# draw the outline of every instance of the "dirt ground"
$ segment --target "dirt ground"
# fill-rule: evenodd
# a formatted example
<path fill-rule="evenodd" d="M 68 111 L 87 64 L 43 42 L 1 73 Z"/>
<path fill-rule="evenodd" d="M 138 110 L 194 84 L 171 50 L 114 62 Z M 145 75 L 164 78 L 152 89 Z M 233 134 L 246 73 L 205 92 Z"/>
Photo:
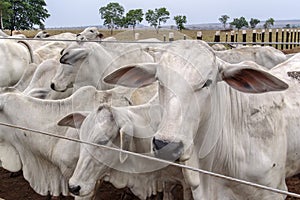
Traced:
<path fill-rule="evenodd" d="M 39 195 L 32 190 L 27 181 L 23 178 L 22 174 L 13 174 L 7 171 L 0 167 L 0 198 L 7 200 L 49 200 L 52 198 L 48 197 Z M 139 199 L 131 193 L 129 189 L 118 189 L 114 188 L 111 184 L 104 183 L 98 192 L 96 200 L 137 200 Z M 287 180 L 288 187 L 290 192 L 294 192 L 300 194 L 300 176 L 296 176 L 288 179 Z M 55 200 L 73 200 L 73 197 L 61 197 L 59 198 L 55 198 Z M 179 190 L 174 192 L 178 194 L 176 200 L 182 199 L 180 196 L 181 187 L 177 189 Z M 288 197 L 287 200 L 296 200 L 297 198 Z M 155 197 L 150 199 L 156 199 Z"/>

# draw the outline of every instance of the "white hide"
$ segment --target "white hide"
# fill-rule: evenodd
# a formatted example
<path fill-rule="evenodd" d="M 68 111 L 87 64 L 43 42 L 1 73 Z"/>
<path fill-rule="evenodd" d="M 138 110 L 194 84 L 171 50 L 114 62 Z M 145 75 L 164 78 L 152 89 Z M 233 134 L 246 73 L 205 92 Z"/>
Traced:
<path fill-rule="evenodd" d="M 164 141 L 167 145 L 183 143 L 183 152 L 166 152 L 170 154 L 178 153 L 182 162 L 188 165 L 279 189 L 286 190 L 285 177 L 294 173 L 295 171 L 287 173 L 287 169 L 292 170 L 300 168 L 287 165 L 297 164 L 299 160 L 293 160 L 297 147 L 288 147 L 288 139 L 295 139 L 299 129 L 299 123 L 295 123 L 299 118 L 299 107 L 296 96 L 299 92 L 298 82 L 288 77 L 285 71 L 280 69 L 268 72 L 245 63 L 232 65 L 216 58 L 215 53 L 206 43 L 199 41 L 180 41 L 171 43 L 162 56 L 158 64 L 154 65 L 129 65 L 130 72 L 127 66 L 117 70 L 103 80 L 107 82 L 132 87 L 139 87 L 157 80 L 159 81 L 159 101 L 164 110 L 161 121 L 154 139 Z M 186 182 L 190 185 L 195 199 L 285 199 L 283 195 L 211 177 L 183 169 Z M 160 156 L 160 150 L 155 149 L 156 155 Z M 291 120 L 286 119 L 286 115 L 290 115 Z M 274 75 L 287 82 L 289 86 L 278 78 Z M 130 81 L 130 77 L 135 77 L 134 81 Z M 293 161 L 287 164 L 287 160 Z M 299 145 L 298 141 L 293 143 Z"/>
<path fill-rule="evenodd" d="M 49 195 L 58 196 L 62 193 L 64 195 L 68 195 L 68 179 L 72 174 L 76 164 L 79 154 L 79 144 L 73 142 L 26 131 L 1 126 L 0 137 L 0 156 L 2 167 L 10 171 L 17 171 L 22 169 L 24 177 L 35 191 L 42 195 Z M 40 100 L 16 91 L 9 91 L 12 89 L 2 89 L 0 96 L 0 120 L 4 123 L 14 124 L 19 126 L 69 137 L 78 138 L 77 130 L 57 126 L 57 121 L 67 114 L 75 110 L 94 110 L 95 106 L 101 103 L 108 102 L 117 105 L 128 105 L 128 101 L 124 99 L 123 95 L 117 91 L 113 90 L 107 91 L 98 91 L 93 87 L 83 87 L 67 99 L 54 101 L 50 100 Z"/>
<path fill-rule="evenodd" d="M 63 99 L 70 96 L 73 92 L 72 89 L 69 89 L 64 92 L 57 92 L 51 89 L 50 87 L 51 81 L 55 74 L 60 63 L 57 60 L 53 59 L 49 59 L 44 61 L 37 67 L 37 68 L 34 73 L 30 82 L 24 91 L 24 94 L 27 94 L 33 97 L 39 98 L 42 99 Z"/>
<path fill-rule="evenodd" d="M 215 51 L 216 56 L 225 61 L 229 63 L 234 64 L 239 63 L 243 61 L 253 61 L 260 65 L 270 69 L 278 64 L 283 62 L 287 59 L 284 53 L 272 47 L 266 46 L 260 47 L 262 46 L 255 46 L 249 47 L 245 46 L 247 47 L 243 47 L 231 49 L 223 51 Z"/>
<path fill-rule="evenodd" d="M 97 43 L 83 43 L 77 45 L 72 44 L 69 48 L 65 49 L 60 59 L 61 64 L 55 76 L 52 81 L 52 89 L 59 91 L 64 91 L 68 88 L 75 86 L 75 90 L 80 87 L 88 85 L 94 86 L 98 89 L 108 89 L 113 87 L 109 85 L 102 82 L 102 78 L 107 74 L 115 69 L 121 64 L 128 64 L 134 62 L 153 62 L 153 58 L 147 52 L 143 51 L 139 45 L 131 45 L 126 47 L 125 51 L 120 51 L 121 45 L 119 49 L 109 50 Z"/>
<path fill-rule="evenodd" d="M 22 41 L 18 42 L 10 40 L 0 40 L 0 57 L 4 59 L 0 59 L 0 69 L 1 73 L 0 78 L 0 87 L 11 86 L 17 83 L 22 76 L 27 67 L 32 63 L 32 53 L 30 48 L 27 44 L 26 42 Z"/>
<path fill-rule="evenodd" d="M 87 28 L 83 30 L 83 31 L 76 35 L 76 39 L 79 40 L 100 40 L 103 36 L 104 35 L 100 33 L 96 27 L 87 27 Z"/>
<path fill-rule="evenodd" d="M 164 164 L 154 163 L 150 160 L 104 149 L 96 149 L 93 147 L 82 144 L 80 148 L 80 157 L 73 175 L 69 182 L 71 188 L 80 186 L 79 196 L 83 196 L 88 195 L 92 192 L 97 180 L 102 179 L 112 183 L 115 187 L 120 188 L 128 187 L 137 196 L 142 199 L 155 195 L 159 192 L 166 191 L 165 184 L 176 184 L 180 183 L 186 189 L 182 173 L 180 168 L 172 167 L 168 167 Z M 160 121 L 161 110 L 159 105 L 148 103 L 140 106 L 122 107 L 112 107 L 107 105 L 103 105 L 89 114 L 87 117 L 76 117 L 81 113 L 73 113 L 60 121 L 59 125 L 69 124 L 69 120 L 76 124 L 83 124 L 80 128 L 80 139 L 84 141 L 111 146 L 125 150 L 150 155 L 151 153 L 151 146 L 152 139 Z M 190 199 L 189 192 L 186 192 L 186 199 Z"/>

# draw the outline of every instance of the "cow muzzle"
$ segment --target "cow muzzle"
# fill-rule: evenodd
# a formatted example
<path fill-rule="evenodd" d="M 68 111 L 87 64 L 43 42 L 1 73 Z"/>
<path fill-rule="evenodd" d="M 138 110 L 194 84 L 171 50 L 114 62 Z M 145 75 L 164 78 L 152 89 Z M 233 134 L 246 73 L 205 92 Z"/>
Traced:
<path fill-rule="evenodd" d="M 69 185 L 69 187 L 68 187 L 70 192 L 75 195 L 78 196 L 80 195 L 80 190 L 81 188 L 78 184 L 77 186 Z"/>
<path fill-rule="evenodd" d="M 173 142 L 157 139 L 154 136 L 153 141 L 153 149 L 155 157 L 171 161 L 175 161 L 179 159 L 183 153 L 183 144 L 180 140 L 180 142 L 176 142 L 172 141 Z"/>

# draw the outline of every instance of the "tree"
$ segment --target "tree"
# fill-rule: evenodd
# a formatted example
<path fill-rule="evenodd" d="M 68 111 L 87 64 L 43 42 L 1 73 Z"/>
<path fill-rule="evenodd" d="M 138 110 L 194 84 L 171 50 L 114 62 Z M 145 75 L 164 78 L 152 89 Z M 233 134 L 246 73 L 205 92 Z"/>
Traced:
<path fill-rule="evenodd" d="M 11 5 L 9 1 L 5 0 L 1 0 L 0 3 L 0 29 L 2 30 L 4 26 L 3 23 L 3 17 L 6 16 L 10 15 L 11 10 L 9 10 L 9 7 L 11 7 Z"/>
<path fill-rule="evenodd" d="M 127 14 L 126 12 L 126 23 L 127 25 L 131 25 L 133 27 L 133 31 L 135 29 L 136 25 L 142 21 L 143 20 L 143 16 L 144 14 L 142 10 L 143 9 L 135 9 L 133 10 L 129 10 Z"/>
<path fill-rule="evenodd" d="M 111 36 L 113 33 L 113 29 L 115 28 L 116 22 L 122 22 L 122 16 L 124 12 L 124 7 L 122 6 L 118 3 L 110 3 L 105 6 L 101 7 L 99 10 L 100 16 L 101 14 L 101 19 L 104 19 L 104 25 L 108 25 L 108 26 L 111 30 Z"/>
<path fill-rule="evenodd" d="M 260 21 L 259 19 L 251 18 L 249 22 L 251 28 L 254 29 L 257 25 L 258 23 L 259 25 Z"/>
<path fill-rule="evenodd" d="M 177 26 L 177 29 L 181 30 L 180 31 L 184 29 L 185 28 L 183 24 L 187 23 L 187 21 L 186 16 L 178 15 L 173 17 L 175 18 L 174 19 Z"/>
<path fill-rule="evenodd" d="M 160 27 L 161 23 L 166 23 L 166 21 L 170 18 L 169 15 L 170 15 L 169 11 L 165 10 L 167 9 L 163 7 L 158 9 L 157 8 L 153 11 L 154 10 L 148 10 L 145 15 L 145 18 L 148 23 L 156 29 L 156 30 L 158 34 L 158 30 Z"/>
<path fill-rule="evenodd" d="M 44 0 L 6 0 L 2 2 L 6 2 L 10 6 L 6 7 L 6 8 L 5 12 L 2 12 L 3 16 L 3 22 L 4 28 L 7 28 L 11 30 L 11 31 L 16 30 L 20 30 L 33 29 L 35 25 L 39 25 L 38 26 L 43 28 L 45 19 L 47 19 L 50 15 L 47 9 L 45 8 L 46 4 Z"/>
<path fill-rule="evenodd" d="M 230 23 L 230 25 L 234 26 L 239 30 L 243 27 L 248 27 L 248 23 L 244 17 L 239 17 L 241 18 L 235 18 L 234 17 L 233 22 Z"/>
<path fill-rule="evenodd" d="M 226 29 L 227 20 L 230 18 L 228 15 L 222 15 L 219 19 L 219 20 L 223 25 L 224 29 Z"/>
<path fill-rule="evenodd" d="M 275 20 L 272 18 L 268 18 L 270 19 L 266 20 L 263 26 L 265 29 L 269 28 L 274 25 Z"/>

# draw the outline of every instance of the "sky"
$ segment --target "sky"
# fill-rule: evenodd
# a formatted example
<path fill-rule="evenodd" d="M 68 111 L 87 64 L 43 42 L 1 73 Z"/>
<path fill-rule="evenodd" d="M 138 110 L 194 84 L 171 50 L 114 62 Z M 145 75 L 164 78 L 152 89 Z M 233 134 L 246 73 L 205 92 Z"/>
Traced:
<path fill-rule="evenodd" d="M 149 9 L 153 10 L 156 8 L 166 7 L 170 14 L 170 18 L 165 25 L 174 25 L 175 23 L 173 17 L 177 15 L 186 15 L 188 24 L 219 23 L 218 18 L 222 15 L 227 14 L 230 18 L 227 22 L 231 22 L 234 18 L 238 18 L 244 16 L 248 22 L 252 18 L 256 18 L 262 21 L 270 18 L 271 17 L 275 20 L 281 20 L 300 19 L 300 0 L 249 0 L 245 1 L 241 0 L 162 0 L 117 0 L 113 1 L 105 0 L 45 0 L 47 5 L 46 8 L 51 15 L 45 22 L 46 28 L 69 27 L 103 25 L 103 21 L 99 13 L 99 8 L 105 6 L 111 2 L 116 2 L 123 6 L 125 10 L 125 13 L 132 9 L 143 9 L 144 14 Z M 141 24 L 148 25 L 148 23 L 144 20 Z"/>

